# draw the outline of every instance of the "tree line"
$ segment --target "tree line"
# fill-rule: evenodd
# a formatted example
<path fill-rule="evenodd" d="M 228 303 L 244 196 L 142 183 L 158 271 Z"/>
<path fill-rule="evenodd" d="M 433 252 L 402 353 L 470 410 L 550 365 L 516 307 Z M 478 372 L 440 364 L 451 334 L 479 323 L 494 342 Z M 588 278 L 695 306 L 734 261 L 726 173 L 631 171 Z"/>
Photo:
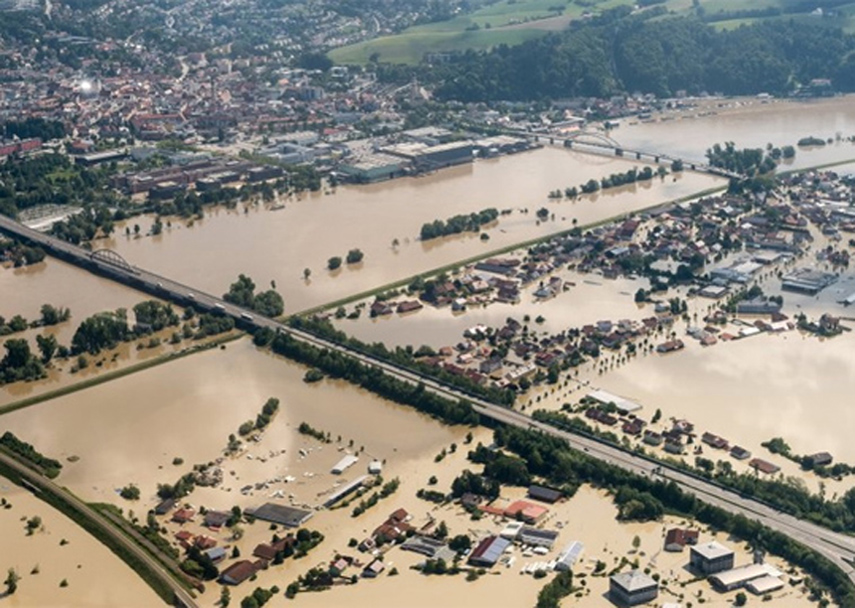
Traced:
<path fill-rule="evenodd" d="M 494 221 L 498 218 L 499 214 L 498 210 L 494 208 L 488 208 L 477 213 L 463 214 L 456 215 L 445 220 L 436 220 L 423 224 L 420 233 L 420 237 L 422 241 L 426 241 L 445 236 L 467 232 L 479 232 L 481 227 Z"/>
<path fill-rule="evenodd" d="M 293 317 L 288 321 L 292 327 L 312 333 L 332 342 L 345 346 L 354 351 L 363 353 L 414 371 L 424 376 L 430 377 L 496 404 L 501 405 L 510 405 L 514 403 L 516 395 L 513 390 L 482 385 L 466 377 L 451 373 L 441 368 L 419 361 L 418 356 L 423 349 L 415 350 L 410 346 L 396 348 L 392 351 L 382 343 L 367 344 L 338 330 L 327 320 Z"/>
<path fill-rule="evenodd" d="M 263 329 L 256 332 L 254 340 L 257 345 L 270 346 L 273 352 L 299 362 L 322 370 L 331 377 L 343 379 L 375 393 L 382 397 L 407 405 L 449 424 L 477 424 L 480 418 L 467 401 L 452 401 L 427 390 L 423 384 L 415 385 L 392 377 L 376 367 L 361 363 L 351 356 L 326 349 L 322 349 L 295 339 L 287 333 L 277 333 Z"/>
<path fill-rule="evenodd" d="M 659 15 L 658 8 L 629 16 L 625 6 L 572 26 L 569 30 L 513 46 L 500 45 L 489 51 L 478 52 L 471 50 L 451 55 L 448 61 L 435 65 L 423 64 L 415 70 L 421 80 L 435 83 L 438 99 L 469 102 L 480 101 L 551 99 L 571 97 L 605 97 L 623 92 L 642 92 L 668 98 L 683 90 L 691 94 L 720 92 L 731 96 L 762 93 L 784 94 L 815 78 L 830 78 L 837 90 L 855 91 L 855 38 L 840 29 L 803 21 L 779 20 L 758 23 L 729 30 L 717 30 L 695 17 L 649 18 Z M 385 66 L 377 72 L 381 78 L 398 80 L 413 75 L 413 69 Z"/>
<path fill-rule="evenodd" d="M 595 459 L 584 453 L 573 450 L 561 439 L 532 431 L 511 427 L 498 427 L 495 432 L 495 444 L 519 456 L 527 465 L 530 473 L 541 477 L 553 484 L 561 484 L 570 481 L 576 484 L 586 483 L 611 491 L 618 505 L 620 516 L 637 515 L 641 518 L 655 518 L 666 512 L 692 518 L 720 530 L 728 532 L 758 548 L 766 550 L 805 570 L 830 592 L 836 605 L 846 608 L 855 608 L 855 590 L 844 572 L 828 559 L 785 535 L 741 515 L 733 515 L 723 509 L 704 503 L 692 494 L 685 492 L 674 482 L 643 477 Z M 855 500 L 844 506 L 850 519 L 855 513 Z"/>

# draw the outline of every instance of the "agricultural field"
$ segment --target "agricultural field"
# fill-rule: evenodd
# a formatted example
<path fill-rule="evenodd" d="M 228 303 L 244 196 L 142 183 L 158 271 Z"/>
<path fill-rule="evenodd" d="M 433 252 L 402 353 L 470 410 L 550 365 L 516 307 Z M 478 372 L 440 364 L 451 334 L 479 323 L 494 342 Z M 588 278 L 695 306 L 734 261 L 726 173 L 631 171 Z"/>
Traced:
<path fill-rule="evenodd" d="M 411 27 L 398 34 L 385 36 L 332 50 L 328 55 L 338 64 L 366 64 L 374 57 L 382 62 L 409 64 L 416 64 L 427 54 L 468 50 L 486 50 L 501 44 L 512 46 L 543 36 L 550 32 L 563 30 L 574 20 L 622 5 L 634 4 L 629 0 L 502 0 L 497 3 L 485 6 L 470 14 L 460 15 L 450 20 Z M 700 8 L 705 18 L 714 28 L 727 30 L 769 19 L 801 19 L 815 21 L 822 19 L 830 25 L 842 27 L 848 32 L 855 32 L 855 2 L 836 7 L 832 18 L 803 13 L 803 4 L 798 4 L 793 0 L 755 0 L 748 4 L 741 0 L 700 0 Z M 692 0 L 667 0 L 662 4 L 675 14 L 689 14 L 697 10 Z M 777 15 L 743 15 L 738 12 L 760 13 L 767 10 L 781 12 Z"/>
<path fill-rule="evenodd" d="M 333 50 L 329 55 L 335 62 L 345 64 L 358 64 L 367 63 L 375 52 L 383 62 L 417 64 L 427 52 L 441 53 L 470 49 L 485 50 L 501 44 L 514 45 L 566 28 L 571 20 L 580 18 L 587 13 L 596 13 L 616 6 L 631 4 L 630 0 L 503 0 L 467 15 L 461 15 L 446 21 L 412 27 L 396 35 L 386 36 Z"/>

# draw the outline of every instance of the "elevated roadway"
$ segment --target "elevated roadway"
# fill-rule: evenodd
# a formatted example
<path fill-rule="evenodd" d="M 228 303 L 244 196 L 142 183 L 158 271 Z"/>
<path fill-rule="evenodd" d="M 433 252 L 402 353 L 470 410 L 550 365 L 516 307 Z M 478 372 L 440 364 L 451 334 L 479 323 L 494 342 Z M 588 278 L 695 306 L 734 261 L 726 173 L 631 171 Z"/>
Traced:
<path fill-rule="evenodd" d="M 165 300 L 231 316 L 239 326 L 249 330 L 264 328 L 290 335 L 294 338 L 318 347 L 347 354 L 363 363 L 380 369 L 392 376 L 407 382 L 424 384 L 427 389 L 452 399 L 462 399 L 470 402 L 479 415 L 502 423 L 533 430 L 563 439 L 574 449 L 581 450 L 595 458 L 639 475 L 671 481 L 704 502 L 722 508 L 730 513 L 743 515 L 796 540 L 826 557 L 840 567 L 855 585 L 855 569 L 847 562 L 855 559 L 855 538 L 842 534 L 778 511 L 762 502 L 742 496 L 715 483 L 584 435 L 557 429 L 514 410 L 493 404 L 455 388 L 441 383 L 432 378 L 294 328 L 173 280 L 131 265 L 117 257 L 96 254 L 26 227 L 8 217 L 0 216 L 0 231 L 42 247 L 53 255 Z"/>

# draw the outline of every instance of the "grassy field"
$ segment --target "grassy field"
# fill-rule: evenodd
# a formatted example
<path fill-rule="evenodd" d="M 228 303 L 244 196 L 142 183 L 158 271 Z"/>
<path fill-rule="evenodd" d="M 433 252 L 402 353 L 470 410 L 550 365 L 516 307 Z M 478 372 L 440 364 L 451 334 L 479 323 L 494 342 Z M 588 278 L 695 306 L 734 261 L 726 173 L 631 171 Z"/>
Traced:
<path fill-rule="evenodd" d="M 417 64 L 427 52 L 443 53 L 470 49 L 485 50 L 501 44 L 514 45 L 566 28 L 571 20 L 581 18 L 586 11 L 596 13 L 621 5 L 633 4 L 633 0 L 595 0 L 579 2 L 579 0 L 503 0 L 466 15 L 461 15 L 446 21 L 411 27 L 399 34 L 387 36 L 332 50 L 329 55 L 332 60 L 341 64 L 366 64 L 375 52 L 383 62 Z M 701 0 L 701 5 L 708 16 L 748 9 L 780 8 L 786 13 L 798 0 L 753 0 L 749 3 L 744 0 Z M 855 33 L 855 2 L 835 8 L 841 15 L 832 22 L 828 20 L 823 21 Z M 757 19 L 746 18 L 717 21 L 711 24 L 718 29 L 731 29 L 757 21 Z M 692 9 L 692 0 L 667 0 L 665 7 L 677 13 L 689 13 Z M 797 15 L 788 14 L 779 18 L 790 18 L 818 21 L 818 17 L 803 14 Z"/>
<path fill-rule="evenodd" d="M 571 19 L 578 18 L 586 11 L 597 12 L 623 4 L 630 4 L 632 0 L 602 0 L 591 2 L 592 6 L 586 7 L 571 0 L 502 0 L 497 3 L 480 9 L 468 15 L 462 15 L 446 21 L 412 27 L 396 35 L 386 36 L 333 50 L 328 55 L 338 64 L 363 64 L 368 62 L 372 54 L 377 53 L 381 61 L 408 64 L 418 63 L 427 52 L 449 52 L 470 49 L 485 50 L 501 44 L 514 45 L 542 36 L 551 31 L 564 29 Z"/>

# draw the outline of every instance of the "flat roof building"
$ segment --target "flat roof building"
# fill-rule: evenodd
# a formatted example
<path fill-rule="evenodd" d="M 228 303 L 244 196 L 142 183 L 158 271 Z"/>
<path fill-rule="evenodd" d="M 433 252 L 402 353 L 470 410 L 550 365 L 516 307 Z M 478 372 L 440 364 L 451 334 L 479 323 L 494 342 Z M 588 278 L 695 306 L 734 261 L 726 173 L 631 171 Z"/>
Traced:
<path fill-rule="evenodd" d="M 610 599 L 615 603 L 621 606 L 633 606 L 650 602 L 658 597 L 658 583 L 640 570 L 634 570 L 630 572 L 624 572 L 613 575 L 610 579 L 609 592 Z"/>
<path fill-rule="evenodd" d="M 643 407 L 639 404 L 619 396 L 603 390 L 596 390 L 587 394 L 588 397 L 602 404 L 614 403 L 614 404 L 619 410 L 627 412 L 635 412 Z"/>
<path fill-rule="evenodd" d="M 528 497 L 533 499 L 552 504 L 558 501 L 563 496 L 562 491 L 538 485 L 531 485 L 528 490 Z"/>
<path fill-rule="evenodd" d="M 758 595 L 764 595 L 778 590 L 784 587 L 784 582 L 779 578 L 768 575 L 752 580 L 746 584 L 746 588 L 752 593 Z"/>
<path fill-rule="evenodd" d="M 734 551 L 715 541 L 710 542 L 691 547 L 690 552 L 690 565 L 703 574 L 709 575 L 732 569 L 734 564 Z"/>
<path fill-rule="evenodd" d="M 349 454 L 345 456 L 332 467 L 331 473 L 338 475 L 342 474 L 346 470 L 358 462 L 359 458 L 354 455 Z"/>
<path fill-rule="evenodd" d="M 338 488 L 328 496 L 324 503 L 324 507 L 329 507 L 337 502 L 349 494 L 360 488 L 368 477 L 368 475 L 364 475 Z"/>
<path fill-rule="evenodd" d="M 522 528 L 517 536 L 518 540 L 522 543 L 528 545 L 544 547 L 550 549 L 554 546 L 559 534 L 557 531 L 540 529 L 526 526 Z"/>
<path fill-rule="evenodd" d="M 267 503 L 249 512 L 251 515 L 257 519 L 290 527 L 298 527 L 302 525 L 313 516 L 313 512 L 284 505 L 273 503 Z"/>
<path fill-rule="evenodd" d="M 750 564 L 747 565 L 722 571 L 710 577 L 710 581 L 717 590 L 723 592 L 731 591 L 746 586 L 749 582 L 766 577 L 774 578 L 776 580 L 781 573 L 773 567 L 766 564 Z"/>

